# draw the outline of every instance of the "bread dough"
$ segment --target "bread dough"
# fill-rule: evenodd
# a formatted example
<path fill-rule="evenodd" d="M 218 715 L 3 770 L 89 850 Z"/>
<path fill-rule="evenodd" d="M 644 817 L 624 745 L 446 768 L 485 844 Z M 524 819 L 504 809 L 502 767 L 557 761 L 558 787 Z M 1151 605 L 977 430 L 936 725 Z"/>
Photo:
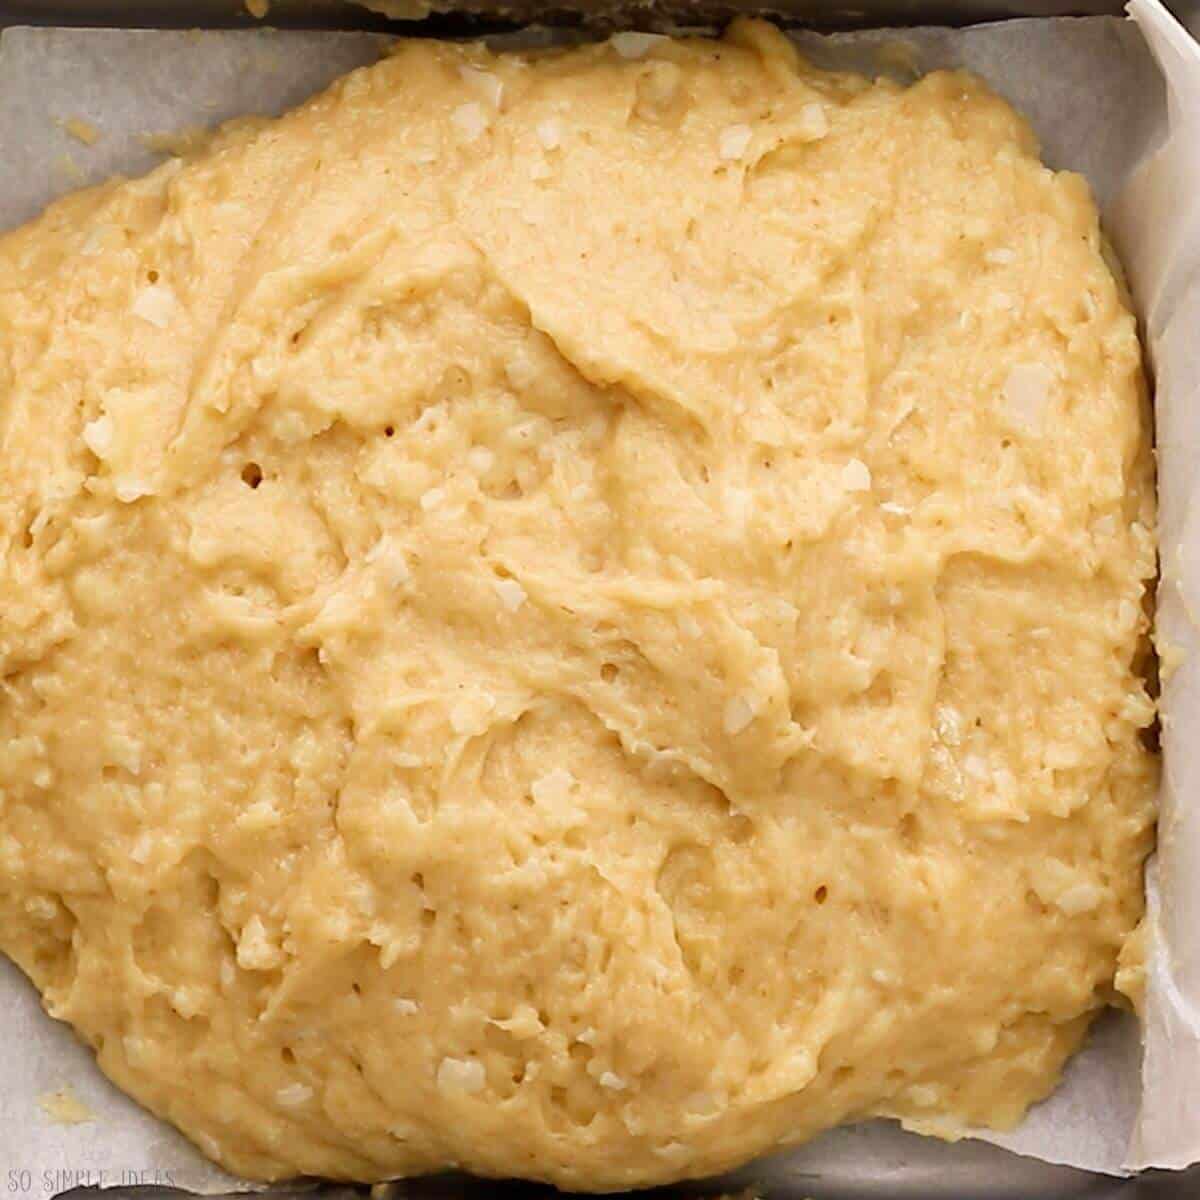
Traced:
<path fill-rule="evenodd" d="M 770 26 L 740 21 L 722 42 L 636 39 L 524 57 L 411 41 L 279 122 L 247 121 L 142 179 L 71 196 L 0 242 L 0 941 L 117 1083 L 236 1173 L 377 1180 L 446 1166 L 607 1189 L 711 1172 L 846 1120 L 882 1113 L 948 1137 L 973 1124 L 1008 1126 L 1051 1088 L 1094 1013 L 1111 1000 L 1119 950 L 1142 914 L 1141 869 L 1152 839 L 1154 756 L 1142 743 L 1154 709 L 1141 680 L 1147 583 L 1154 569 L 1152 472 L 1138 343 L 1082 179 L 1043 168 L 1023 120 L 972 76 L 938 72 L 911 87 L 812 70 Z"/>

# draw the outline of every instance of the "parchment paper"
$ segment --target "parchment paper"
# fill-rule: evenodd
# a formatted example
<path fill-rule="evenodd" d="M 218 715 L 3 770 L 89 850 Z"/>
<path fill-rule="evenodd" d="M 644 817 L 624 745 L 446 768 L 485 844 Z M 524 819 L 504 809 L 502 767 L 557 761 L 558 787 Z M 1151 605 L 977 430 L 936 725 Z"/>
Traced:
<path fill-rule="evenodd" d="M 819 64 L 903 75 L 950 65 L 976 70 L 1031 118 L 1050 165 L 1087 174 L 1130 277 L 1156 376 L 1163 572 L 1158 635 L 1186 656 L 1163 690 L 1165 772 L 1159 849 L 1148 886 L 1154 937 L 1144 1029 L 1130 1018 L 1106 1017 L 1055 1093 L 1013 1133 L 979 1135 L 1028 1156 L 1118 1174 L 1149 1165 L 1180 1167 L 1200 1159 L 1200 933 L 1200 803 L 1200 737 L 1200 629 L 1200 245 L 1200 49 L 1154 0 L 1130 0 L 1131 21 L 1102 18 L 1015 21 L 963 30 L 930 29 L 796 37 Z M 239 114 L 280 112 L 354 66 L 375 60 L 384 42 L 377 34 L 252 31 L 194 32 L 9 29 L 0 43 L 0 229 L 28 220 L 56 195 L 115 173 L 138 173 L 158 161 L 144 135 L 207 125 Z M 207 1163 L 180 1136 L 109 1086 L 67 1028 L 47 1018 L 20 972 L 4 961 L 0 966 L 0 1168 L 8 1195 L 41 1199 L 80 1184 L 159 1183 L 208 1192 L 239 1186 Z M 792 1156 L 806 1173 L 823 1173 L 847 1135 L 837 1132 Z M 60 1120 L 75 1107 L 49 1098 L 63 1087 L 93 1118 L 73 1125 Z M 100 135 L 88 146 L 63 126 L 75 120 Z M 856 1156 L 871 1153 L 871 1143 L 852 1131 Z"/>

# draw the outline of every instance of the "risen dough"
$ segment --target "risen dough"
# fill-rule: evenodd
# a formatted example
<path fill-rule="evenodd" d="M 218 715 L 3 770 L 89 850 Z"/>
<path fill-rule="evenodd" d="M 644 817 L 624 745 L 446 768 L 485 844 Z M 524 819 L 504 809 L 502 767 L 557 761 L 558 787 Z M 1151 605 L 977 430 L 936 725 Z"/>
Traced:
<path fill-rule="evenodd" d="M 1009 1124 L 1049 1088 L 1112 988 L 1119 950 L 1141 914 L 1141 864 L 1151 842 L 1153 758 L 1140 739 L 1154 711 L 1139 677 L 1144 591 L 1154 565 L 1152 484 L 1138 346 L 1082 180 L 1041 167 L 1026 125 L 973 77 L 939 72 L 910 88 L 814 71 L 769 26 L 739 23 L 724 42 L 621 42 L 527 59 L 413 41 L 281 121 L 243 124 L 143 179 L 75 195 L 0 242 L 0 671 L 0 940 L 121 1085 L 234 1171 L 264 1179 L 303 1173 L 372 1180 L 446 1165 L 607 1188 L 708 1172 L 844 1120 L 880 1112 L 951 1137 L 967 1123 Z"/>

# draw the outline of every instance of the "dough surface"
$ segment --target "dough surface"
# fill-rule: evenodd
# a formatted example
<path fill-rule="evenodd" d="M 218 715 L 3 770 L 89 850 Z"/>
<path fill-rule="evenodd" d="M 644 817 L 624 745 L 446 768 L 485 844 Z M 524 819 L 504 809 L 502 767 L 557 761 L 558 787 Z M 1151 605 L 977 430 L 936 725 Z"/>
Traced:
<path fill-rule="evenodd" d="M 812 70 L 769 25 L 738 22 L 722 42 L 632 40 L 524 57 L 414 41 L 277 122 L 246 121 L 144 178 L 74 195 L 0 244 L 0 941 L 118 1083 L 236 1173 L 377 1180 L 446 1166 L 607 1189 L 711 1172 L 843 1121 L 881 1113 L 947 1137 L 972 1124 L 1009 1125 L 1050 1088 L 1113 988 L 1119 952 L 1142 914 L 1141 865 L 1152 841 L 1155 758 L 1142 739 L 1155 711 L 1141 680 L 1155 511 L 1138 341 L 1081 179 L 1043 167 L 1024 121 L 972 76 L 939 72 L 910 87 Z"/>

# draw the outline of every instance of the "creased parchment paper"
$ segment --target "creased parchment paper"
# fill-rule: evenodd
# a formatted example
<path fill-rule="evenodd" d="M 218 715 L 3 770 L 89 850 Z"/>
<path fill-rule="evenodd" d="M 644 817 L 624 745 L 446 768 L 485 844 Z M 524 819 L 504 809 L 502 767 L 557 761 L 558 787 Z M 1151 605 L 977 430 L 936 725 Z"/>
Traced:
<path fill-rule="evenodd" d="M 1163 579 L 1158 637 L 1183 659 L 1163 689 L 1165 772 L 1159 852 L 1149 875 L 1150 912 L 1155 934 L 1143 1031 L 1131 1018 L 1105 1018 L 1055 1094 L 1012 1133 L 980 1136 L 1029 1156 L 1116 1174 L 1150 1165 L 1179 1167 L 1200 1159 L 1200 803 L 1200 713 L 1200 376 L 1200 48 L 1154 0 L 1130 0 L 1131 19 L 1023 20 L 962 30 L 926 29 L 796 37 L 818 64 L 905 75 L 950 65 L 974 69 L 1030 117 L 1050 165 L 1081 171 L 1089 178 L 1131 279 L 1156 377 Z M 0 229 L 26 221 L 58 194 L 114 174 L 143 172 L 159 158 L 146 136 L 212 124 L 240 114 L 281 112 L 352 67 L 375 60 L 384 44 L 379 35 L 258 31 L 182 32 L 14 28 L 0 42 Z M 109 1086 L 67 1028 L 47 1018 L 25 979 L 8 962 L 0 963 L 0 1166 L 8 1195 L 42 1198 L 80 1184 L 158 1183 L 210 1192 L 239 1186 L 205 1161 L 184 1139 Z M 882 1171 L 898 1161 L 894 1134 L 869 1129 L 836 1132 L 789 1156 L 790 1173 L 833 1177 L 852 1143 L 856 1164 L 875 1153 Z"/>

